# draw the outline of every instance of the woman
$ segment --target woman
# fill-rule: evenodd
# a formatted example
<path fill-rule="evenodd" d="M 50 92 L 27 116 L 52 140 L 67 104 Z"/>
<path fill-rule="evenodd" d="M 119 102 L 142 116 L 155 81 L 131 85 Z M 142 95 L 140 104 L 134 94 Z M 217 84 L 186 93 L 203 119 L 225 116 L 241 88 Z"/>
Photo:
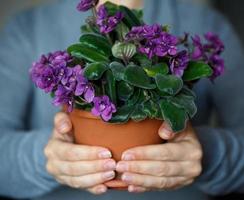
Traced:
<path fill-rule="evenodd" d="M 210 31 L 219 33 L 226 45 L 226 63 L 229 67 L 224 77 L 220 79 L 213 85 L 206 80 L 199 82 L 195 89 L 198 96 L 199 113 L 193 122 L 194 130 L 190 124 L 186 131 L 175 137 L 168 128 L 167 124 L 163 124 L 159 131 L 159 135 L 165 139 L 171 139 L 168 144 L 135 148 L 127 151 L 123 154 L 122 161 L 118 163 L 114 162 L 108 149 L 101 147 L 78 146 L 73 144 L 71 134 L 71 123 L 64 113 L 57 114 L 54 121 L 54 128 L 52 132 L 52 121 L 57 110 L 52 107 L 48 96 L 33 88 L 27 74 L 30 63 L 41 54 L 59 49 L 65 49 L 70 43 L 74 43 L 79 36 L 79 25 L 87 16 L 86 12 L 81 14 L 75 11 L 77 0 L 60 0 L 55 4 L 33 10 L 19 16 L 6 28 L 1 40 L 0 51 L 1 78 L 0 83 L 1 96 L 0 101 L 0 157 L 1 161 L 0 170 L 0 195 L 18 198 L 34 198 L 41 195 L 40 199 L 138 199 L 161 199 L 165 198 L 182 199 L 208 199 L 205 195 L 199 192 L 194 186 L 171 192 L 162 192 L 161 190 L 169 190 L 189 185 L 201 172 L 201 158 L 203 153 L 203 172 L 196 182 L 197 187 L 210 194 L 219 194 L 241 190 L 244 182 L 239 175 L 244 168 L 241 162 L 244 158 L 241 152 L 244 141 L 244 128 L 242 124 L 243 120 L 244 105 L 241 100 L 240 92 L 243 84 L 242 76 L 244 72 L 240 65 L 243 53 L 238 40 L 230 25 L 219 15 L 205 8 L 199 8 L 173 0 L 120 1 L 131 7 L 144 7 L 145 13 L 145 22 L 150 23 L 171 24 L 173 33 L 179 35 L 186 31 L 201 34 Z M 103 183 L 114 178 L 114 170 L 124 172 L 123 179 L 129 183 L 129 192 L 141 192 L 153 190 L 160 190 L 159 192 L 148 192 L 137 195 L 133 195 L 126 192 L 108 191 Z M 209 128 L 209 118 L 213 109 L 217 111 L 220 129 Z M 104 195 L 96 197 L 89 193 L 98 194 L 106 193 Z"/>

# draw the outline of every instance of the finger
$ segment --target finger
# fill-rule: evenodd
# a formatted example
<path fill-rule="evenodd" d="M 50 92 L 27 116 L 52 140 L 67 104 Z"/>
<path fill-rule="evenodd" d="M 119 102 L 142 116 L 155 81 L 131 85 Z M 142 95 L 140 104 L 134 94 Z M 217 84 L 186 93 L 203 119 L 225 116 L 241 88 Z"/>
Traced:
<path fill-rule="evenodd" d="M 99 195 L 104 193 L 107 192 L 107 187 L 103 184 L 99 184 L 101 185 L 97 185 L 93 187 L 87 189 L 87 191 L 95 195 Z"/>
<path fill-rule="evenodd" d="M 137 147 L 133 148 L 126 151 L 122 154 L 122 160 L 148 160 L 169 161 L 180 161 L 189 160 L 190 156 L 196 152 L 192 152 L 192 148 L 188 146 L 192 145 L 191 144 L 185 143 L 167 143 L 165 144 L 156 145 L 152 145 Z"/>
<path fill-rule="evenodd" d="M 156 161 L 121 161 L 117 164 L 116 169 L 116 171 L 123 173 L 124 172 L 128 172 L 141 174 L 154 176 L 163 177 L 161 176 L 168 177 L 176 177 L 180 176 L 193 177 L 198 176 L 201 172 L 201 166 L 199 162 L 187 161 L 174 162 Z"/>
<path fill-rule="evenodd" d="M 130 185 L 134 185 L 147 188 L 165 189 L 169 189 L 174 187 L 179 184 L 183 184 L 184 182 L 188 181 L 188 179 L 184 177 L 157 177 L 146 175 L 135 174 L 129 173 L 124 173 L 122 176 L 122 180 L 125 182 Z"/>
<path fill-rule="evenodd" d="M 72 124 L 69 117 L 66 113 L 62 112 L 60 112 L 56 114 L 54 120 L 54 126 L 56 130 L 59 134 L 66 134 L 72 130 Z"/>
<path fill-rule="evenodd" d="M 60 176 L 57 178 L 60 182 L 69 186 L 73 188 L 78 188 L 83 189 L 93 187 L 97 185 L 101 184 L 107 181 L 114 179 L 115 175 L 115 172 L 113 171 L 109 171 L 107 172 L 99 173 L 87 175 L 82 176 L 78 177 L 68 176 Z"/>
<path fill-rule="evenodd" d="M 61 161 L 57 160 L 48 162 L 47 167 L 48 172 L 52 174 L 53 175 L 58 176 L 62 175 L 69 176 L 82 176 L 88 174 L 96 173 L 101 172 L 115 170 L 116 166 L 116 162 L 115 161 L 111 159 L 106 159 L 108 160 L 101 160 L 87 161 L 69 162 L 65 161 Z"/>
<path fill-rule="evenodd" d="M 108 149 L 101 147 L 90 146 L 80 145 L 73 144 L 57 140 L 53 140 L 48 144 L 48 148 L 45 149 L 45 153 L 46 157 L 54 159 L 59 159 L 63 161 L 78 161 L 104 159 L 111 158 L 112 154 Z"/>
<path fill-rule="evenodd" d="M 161 138 L 165 140 L 169 140 L 173 138 L 174 138 L 175 134 L 172 130 L 168 123 L 164 121 L 160 128 L 159 127 L 158 133 Z"/>
<path fill-rule="evenodd" d="M 135 193 L 142 193 L 148 191 L 149 189 L 142 187 L 133 185 L 129 185 L 128 188 L 128 192 Z"/>

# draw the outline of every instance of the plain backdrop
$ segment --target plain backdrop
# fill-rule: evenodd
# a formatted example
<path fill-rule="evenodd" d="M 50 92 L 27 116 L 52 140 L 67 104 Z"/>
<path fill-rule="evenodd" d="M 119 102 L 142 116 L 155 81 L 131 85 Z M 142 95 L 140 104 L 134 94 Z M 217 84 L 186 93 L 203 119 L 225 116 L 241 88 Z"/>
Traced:
<path fill-rule="evenodd" d="M 16 14 L 16 13 L 34 6 L 51 2 L 56 0 L 0 0 L 0 29 L 1 29 L 11 15 Z M 205 3 L 209 1 L 207 0 L 181 0 L 184 1 L 192 1 L 195 3 Z M 79 0 L 76 1 L 79 2 Z M 68 1 L 70 0 L 66 0 Z M 154 0 L 150 0 L 152 1 Z"/>

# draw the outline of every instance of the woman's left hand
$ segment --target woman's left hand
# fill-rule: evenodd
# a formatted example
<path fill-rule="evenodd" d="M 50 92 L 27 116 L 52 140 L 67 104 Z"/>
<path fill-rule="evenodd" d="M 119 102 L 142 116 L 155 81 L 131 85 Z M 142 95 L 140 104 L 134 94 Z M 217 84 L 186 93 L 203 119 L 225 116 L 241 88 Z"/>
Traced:
<path fill-rule="evenodd" d="M 194 180 L 194 179 L 200 175 L 202 168 L 201 164 L 202 154 L 201 146 L 191 125 L 188 122 L 187 128 L 182 132 L 176 135 L 172 132 L 167 124 L 164 122 L 159 130 L 159 134 L 162 139 L 170 140 L 164 144 L 132 148 L 123 153 L 122 160 L 117 165 L 117 171 L 123 173 L 122 178 L 129 186 L 128 188 L 129 192 L 143 192 L 151 190 L 165 190 L 176 189 L 191 184 Z"/>

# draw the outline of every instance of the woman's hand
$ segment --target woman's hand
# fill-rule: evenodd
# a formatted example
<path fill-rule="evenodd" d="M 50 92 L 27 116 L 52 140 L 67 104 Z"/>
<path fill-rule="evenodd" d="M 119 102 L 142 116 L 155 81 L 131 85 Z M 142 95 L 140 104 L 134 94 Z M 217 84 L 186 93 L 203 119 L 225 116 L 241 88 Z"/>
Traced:
<path fill-rule="evenodd" d="M 111 158 L 112 154 L 109 150 L 102 147 L 94 147 L 78 145 L 73 144 L 73 138 L 71 133 L 72 127 L 71 123 L 68 116 L 64 113 L 58 113 L 55 117 L 53 134 L 51 138 L 44 151 L 47 158 L 47 163 L 46 167 L 48 172 L 55 177 L 56 180 L 62 184 L 67 185 L 74 188 L 85 189 L 94 194 L 99 194 L 103 193 L 107 191 L 107 187 L 103 183 L 112 179 L 115 177 L 115 171 L 116 165 L 115 161 Z"/>
<path fill-rule="evenodd" d="M 123 173 L 122 180 L 129 184 L 128 192 L 142 192 L 150 190 L 166 190 L 179 188 L 191 184 L 197 176 L 199 176 L 202 170 L 201 165 L 202 152 L 200 144 L 191 125 L 189 123 L 186 130 L 181 133 L 174 135 L 165 122 L 159 130 L 160 137 L 164 139 L 170 139 L 167 144 L 154 145 L 132 148 L 123 153 L 122 160 L 117 165 L 116 171 Z"/>

